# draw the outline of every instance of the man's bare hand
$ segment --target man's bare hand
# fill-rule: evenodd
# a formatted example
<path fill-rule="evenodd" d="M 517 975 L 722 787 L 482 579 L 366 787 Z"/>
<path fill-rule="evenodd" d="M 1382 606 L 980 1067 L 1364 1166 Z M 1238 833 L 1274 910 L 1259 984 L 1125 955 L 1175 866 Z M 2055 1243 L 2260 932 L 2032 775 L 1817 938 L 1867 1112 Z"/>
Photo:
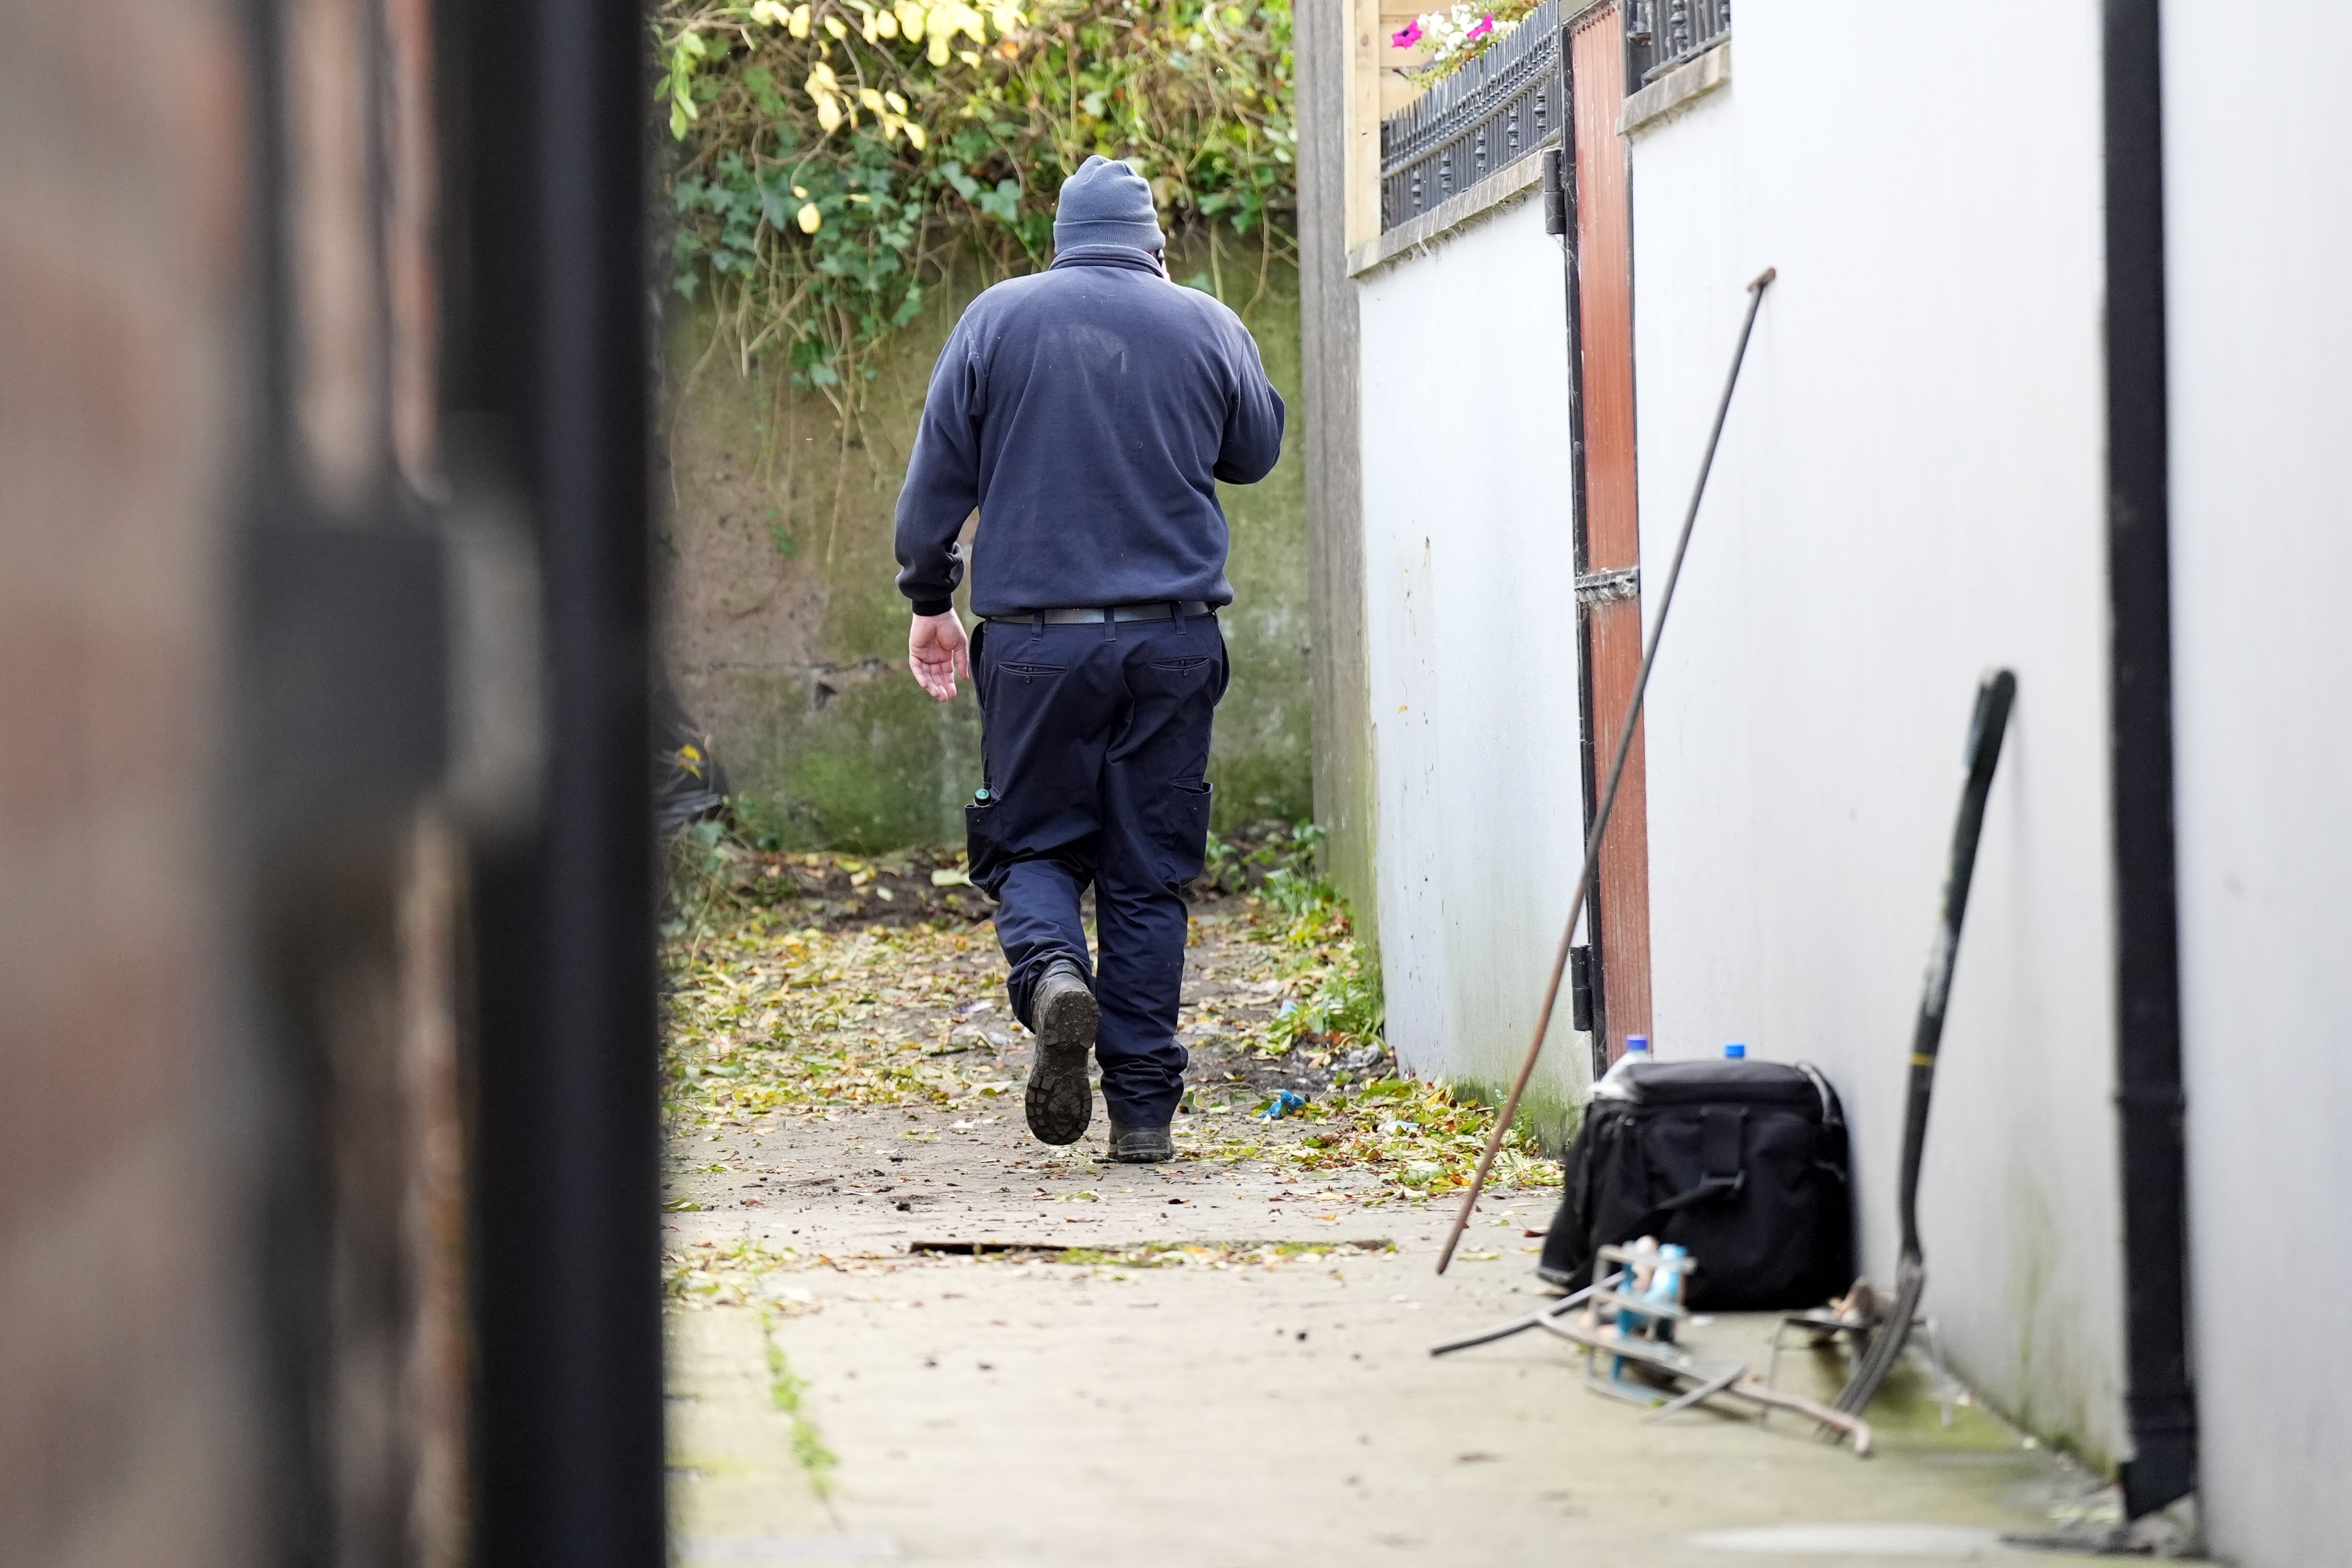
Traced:
<path fill-rule="evenodd" d="M 908 650 L 910 672 L 924 690 L 944 703 L 957 695 L 956 677 L 970 677 L 969 643 L 959 617 L 953 610 L 934 616 L 915 616 L 910 626 Z"/>

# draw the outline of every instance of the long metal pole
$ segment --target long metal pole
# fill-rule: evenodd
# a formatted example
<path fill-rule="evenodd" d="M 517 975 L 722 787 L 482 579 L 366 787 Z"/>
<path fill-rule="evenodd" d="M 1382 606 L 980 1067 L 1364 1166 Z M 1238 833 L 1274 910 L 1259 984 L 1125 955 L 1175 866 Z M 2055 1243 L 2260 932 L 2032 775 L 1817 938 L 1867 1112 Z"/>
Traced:
<path fill-rule="evenodd" d="M 1750 300 L 1660 600 L 1659 605 L 1571 899 L 1533 1035 L 1523 1061 L 1487 1141 L 1470 1185 L 1442 1250 L 1435 1270 L 1442 1275 L 1450 1264 L 1544 1047 L 1579 918 L 1587 899 L 1642 710 L 1643 702 L 1751 332 L 1765 291 L 1778 273 L 1769 267 L 1748 286 Z"/>

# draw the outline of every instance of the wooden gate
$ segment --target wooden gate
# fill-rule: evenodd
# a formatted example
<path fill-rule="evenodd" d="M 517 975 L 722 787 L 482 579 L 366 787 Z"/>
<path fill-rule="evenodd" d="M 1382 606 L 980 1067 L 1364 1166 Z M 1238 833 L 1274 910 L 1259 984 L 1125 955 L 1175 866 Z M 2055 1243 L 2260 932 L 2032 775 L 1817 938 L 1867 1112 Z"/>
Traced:
<path fill-rule="evenodd" d="M 1588 820 L 1631 702 L 1642 657 L 1643 623 L 1635 467 L 1630 193 L 1627 148 L 1616 127 L 1624 95 L 1626 54 L 1620 5 L 1590 8 L 1569 24 L 1567 60 L 1572 241 L 1570 257 L 1576 449 L 1578 618 L 1586 689 L 1582 714 Z M 1644 745 L 1638 728 L 1600 860 L 1588 924 L 1594 952 L 1594 1032 L 1599 1047 L 1611 1061 L 1622 1053 L 1626 1035 L 1649 1032 L 1651 1011 Z"/>

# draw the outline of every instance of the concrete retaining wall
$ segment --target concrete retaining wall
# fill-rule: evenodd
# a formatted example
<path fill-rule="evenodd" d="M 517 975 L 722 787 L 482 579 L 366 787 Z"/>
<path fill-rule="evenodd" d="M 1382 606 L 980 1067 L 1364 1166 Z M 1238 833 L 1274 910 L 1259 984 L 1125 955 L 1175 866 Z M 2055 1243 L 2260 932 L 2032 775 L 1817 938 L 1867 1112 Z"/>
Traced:
<path fill-rule="evenodd" d="M 665 644 L 673 679 L 688 710 L 713 735 L 750 823 L 785 844 L 872 849 L 961 840 L 961 805 L 980 780 L 977 711 L 968 692 L 944 708 L 922 694 L 904 672 L 907 606 L 893 584 L 892 516 L 925 385 L 947 331 L 981 281 L 970 273 L 934 291 L 932 307 L 877 358 L 868 414 L 845 448 L 831 405 L 816 394 L 780 389 L 776 365 L 743 366 L 712 341 L 708 313 L 677 311 L 667 345 L 672 408 L 663 451 Z M 1219 793 L 1219 826 L 1302 819 L 1311 813 L 1306 552 L 1296 269 L 1276 259 L 1259 290 L 1259 250 L 1240 251 L 1222 241 L 1213 279 L 1248 322 L 1292 414 L 1281 465 L 1259 486 L 1224 488 L 1237 603 L 1223 618 L 1237 671 L 1219 717 L 1210 775 Z M 1173 266 L 1179 279 L 1212 274 L 1204 241 L 1180 250 Z"/>

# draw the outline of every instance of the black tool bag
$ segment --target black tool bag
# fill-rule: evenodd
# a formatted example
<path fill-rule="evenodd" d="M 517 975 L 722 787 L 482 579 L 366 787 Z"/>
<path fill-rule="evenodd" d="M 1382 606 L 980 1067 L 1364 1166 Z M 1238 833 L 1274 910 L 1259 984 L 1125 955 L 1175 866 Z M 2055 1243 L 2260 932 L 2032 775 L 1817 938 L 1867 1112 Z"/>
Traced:
<path fill-rule="evenodd" d="M 1546 1238 L 1538 1272 L 1548 1282 L 1572 1289 L 1588 1283 L 1595 1249 L 1650 1236 L 1687 1247 L 1697 1267 L 1687 1291 L 1691 1306 L 1732 1310 L 1812 1306 L 1842 1294 L 1853 1280 L 1853 1216 L 1846 1126 L 1835 1092 L 1811 1067 L 1751 1059 L 1628 1063 L 1598 1090 L 1565 1160 L 1565 1198 Z"/>

